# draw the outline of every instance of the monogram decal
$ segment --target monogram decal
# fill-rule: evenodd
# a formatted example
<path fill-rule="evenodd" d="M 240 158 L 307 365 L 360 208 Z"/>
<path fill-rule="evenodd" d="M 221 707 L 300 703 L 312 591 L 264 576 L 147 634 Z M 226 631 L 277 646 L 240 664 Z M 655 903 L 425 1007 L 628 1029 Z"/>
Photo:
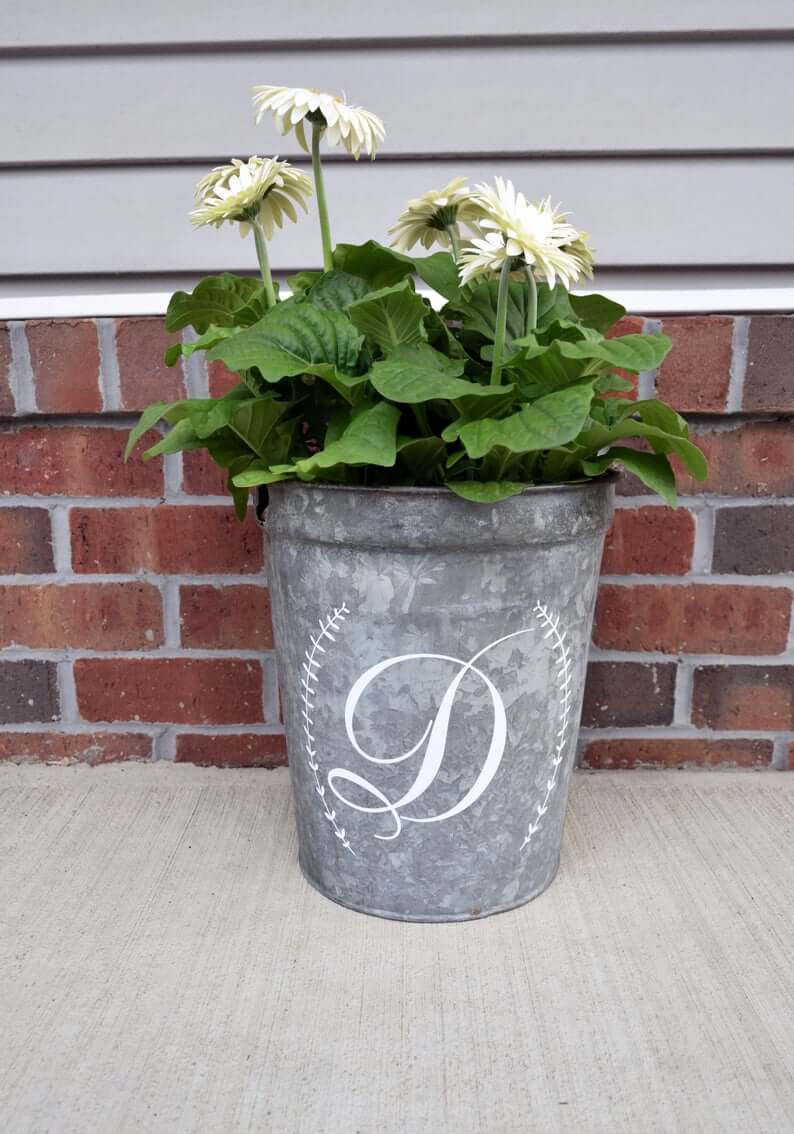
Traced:
<path fill-rule="evenodd" d="M 418 756 L 418 766 L 412 783 L 398 799 L 391 799 L 369 778 L 344 766 L 331 768 L 322 782 L 311 715 L 322 663 L 318 655 L 326 653 L 350 611 L 345 603 L 319 622 L 319 633 L 311 635 L 311 649 L 306 651 L 302 680 L 304 748 L 324 814 L 344 847 L 354 855 L 346 829 L 340 824 L 337 810 L 339 805 L 361 814 L 388 815 L 395 829 L 373 837 L 386 842 L 399 838 L 406 823 L 439 823 L 462 814 L 484 795 L 500 767 L 507 741 L 507 716 L 504 702 L 495 684 L 476 662 L 501 644 L 539 630 L 553 654 L 557 668 L 555 677 L 559 695 L 558 726 L 543 798 L 536 806 L 522 848 L 529 844 L 539 827 L 557 783 L 570 723 L 570 707 L 573 694 L 571 651 L 559 619 L 538 601 L 533 611 L 537 623 L 499 638 L 487 644 L 468 660 L 437 653 L 412 653 L 387 658 L 366 669 L 355 681 L 347 694 L 344 712 L 344 728 L 353 751 L 370 765 L 397 765 Z M 356 711 L 373 682 L 387 670 L 431 660 L 453 664 L 455 671 L 440 699 L 437 710 L 415 745 L 397 756 L 375 756 L 364 749 L 358 739 L 355 726 Z M 491 734 L 481 767 L 471 787 L 452 805 L 436 814 L 414 815 L 405 811 L 425 794 L 443 769 L 451 715 L 462 680 L 472 674 L 486 691 L 491 711 Z M 357 802 L 346 793 L 352 786 L 367 803 Z"/>

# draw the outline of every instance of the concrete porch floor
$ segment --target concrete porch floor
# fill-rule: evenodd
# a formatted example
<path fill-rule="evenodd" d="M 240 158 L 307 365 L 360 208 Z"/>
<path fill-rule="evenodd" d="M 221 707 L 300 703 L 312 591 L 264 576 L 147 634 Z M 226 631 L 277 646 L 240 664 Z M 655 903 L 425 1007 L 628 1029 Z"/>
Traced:
<path fill-rule="evenodd" d="M 745 773 L 601 773 L 576 777 L 561 873 L 546 895 L 518 911 L 467 925 L 406 925 L 353 914 L 320 897 L 299 876 L 286 773 L 233 771 L 154 765 L 97 768 L 2 767 L 0 773 L 0 1130 L 5 1134 L 327 1132 L 467 1134 L 471 1132 L 778 1132 L 794 1130 L 794 855 L 794 776 Z"/>

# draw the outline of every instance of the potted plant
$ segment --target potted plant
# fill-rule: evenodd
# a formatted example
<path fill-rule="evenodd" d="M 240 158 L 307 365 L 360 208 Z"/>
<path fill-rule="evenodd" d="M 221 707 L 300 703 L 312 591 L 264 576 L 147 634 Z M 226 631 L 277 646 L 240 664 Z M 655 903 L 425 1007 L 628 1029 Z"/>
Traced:
<path fill-rule="evenodd" d="M 287 162 L 258 156 L 215 169 L 198 185 L 194 224 L 232 224 L 253 235 L 262 278 L 220 275 L 172 297 L 165 321 L 170 331 L 192 326 L 196 339 L 169 349 L 167 362 L 200 349 L 241 376 L 225 397 L 152 405 L 131 434 L 130 445 L 162 418 L 172 428 L 144 456 L 204 447 L 225 471 L 238 514 L 244 516 L 252 487 L 269 491 L 270 567 L 277 651 L 302 863 L 308 881 L 338 903 L 387 917 L 430 921 L 474 918 L 518 905 L 544 890 L 556 873 L 578 722 L 600 556 L 612 509 L 613 465 L 623 465 L 669 502 L 675 501 L 672 453 L 698 478 L 706 465 L 679 415 L 658 400 L 631 400 L 632 383 L 615 371 L 641 372 L 658 366 L 671 344 L 660 334 L 604 337 L 625 310 L 607 298 L 569 291 L 592 267 L 589 242 L 548 199 L 532 205 L 506 181 L 469 188 L 461 177 L 410 202 L 392 230 L 394 243 L 332 244 L 320 153 L 323 141 L 373 156 L 385 133 L 378 117 L 324 92 L 260 86 L 254 103 L 312 154 L 313 180 Z M 269 270 L 268 243 L 275 227 L 297 219 L 313 188 L 321 221 L 323 269 L 293 275 L 281 296 Z M 416 288 L 416 278 L 442 298 L 435 306 Z M 417 257 L 415 245 L 441 250 Z"/>

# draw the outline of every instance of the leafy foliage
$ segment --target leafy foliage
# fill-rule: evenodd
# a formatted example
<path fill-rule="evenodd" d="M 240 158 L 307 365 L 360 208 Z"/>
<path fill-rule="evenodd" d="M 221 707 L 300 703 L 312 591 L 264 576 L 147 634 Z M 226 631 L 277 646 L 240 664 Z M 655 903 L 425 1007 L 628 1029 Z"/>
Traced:
<path fill-rule="evenodd" d="M 405 280 L 396 285 L 379 289 L 358 300 L 350 306 L 348 313 L 354 325 L 385 355 L 405 344 L 421 343 L 427 336 L 423 322 L 427 309 L 425 302 L 413 289 L 409 281 Z"/>
<path fill-rule="evenodd" d="M 453 258 L 446 251 L 415 259 L 373 242 L 336 247 L 331 272 L 304 272 L 290 278 L 291 297 L 268 309 L 261 283 L 229 274 L 205 279 L 190 293 L 175 293 L 165 322 L 170 330 L 193 327 L 193 339 L 169 348 L 168 364 L 199 350 L 240 375 L 239 386 L 223 397 L 150 405 L 129 437 L 128 456 L 143 434 L 163 421 L 170 429 L 143 457 L 203 447 L 224 470 L 239 516 L 245 513 L 250 487 L 291 479 L 348 484 L 443 485 L 467 502 L 494 504 L 537 484 L 586 480 L 621 464 L 669 502 L 675 503 L 674 455 L 695 478 L 706 476 L 706 463 L 679 414 L 655 399 L 635 401 L 625 395 L 633 388 L 623 375 L 656 369 L 671 345 L 663 335 L 604 336 L 625 312 L 621 306 L 602 296 L 576 296 L 538 284 L 536 325 L 528 332 L 529 292 L 526 282 L 510 281 L 503 369 L 498 384 L 490 385 L 497 316 L 496 281 L 461 287 Z M 415 290 L 415 275 L 448 301 L 438 312 Z"/>
<path fill-rule="evenodd" d="M 310 371 L 316 365 L 333 365 L 351 374 L 357 366 L 362 339 L 348 319 L 339 311 L 319 309 L 310 303 L 276 306 L 260 320 L 231 338 L 218 343 L 207 353 L 210 360 L 221 359 L 231 370 L 242 371 L 255 367 L 266 381 L 275 382 L 282 378 Z"/>
<path fill-rule="evenodd" d="M 226 274 L 220 276 L 205 278 L 190 294 L 180 291 L 175 292 L 169 303 L 165 322 L 167 330 L 175 331 L 190 325 L 201 335 L 211 326 L 228 327 L 248 326 L 265 312 L 264 288 L 257 280 Z"/>

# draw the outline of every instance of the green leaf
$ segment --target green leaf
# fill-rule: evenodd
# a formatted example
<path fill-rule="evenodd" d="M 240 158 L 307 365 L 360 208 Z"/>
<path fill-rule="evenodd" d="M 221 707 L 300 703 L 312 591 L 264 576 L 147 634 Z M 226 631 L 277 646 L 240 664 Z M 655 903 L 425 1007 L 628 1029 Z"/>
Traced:
<path fill-rule="evenodd" d="M 480 283 L 472 291 L 468 298 L 449 305 L 451 310 L 447 313 L 459 317 L 466 330 L 474 331 L 492 342 L 495 337 L 498 285 L 497 281 L 488 280 Z M 527 286 L 517 282 L 510 282 L 507 317 L 506 343 L 508 347 L 514 339 L 522 337 L 526 332 Z"/>
<path fill-rule="evenodd" d="M 385 398 L 404 404 L 415 404 L 435 399 L 450 399 L 493 395 L 493 388 L 458 377 L 463 373 L 464 363 L 459 359 L 449 359 L 424 343 L 411 346 L 401 346 L 385 359 L 374 364 L 368 376 L 375 389 Z"/>
<path fill-rule="evenodd" d="M 446 446 L 440 438 L 431 437 L 427 438 L 404 438 L 398 445 L 397 465 L 409 475 L 412 483 L 422 485 L 431 484 L 437 481 L 440 468 L 446 457 Z"/>
<path fill-rule="evenodd" d="M 649 335 L 633 334 L 618 338 L 598 341 L 586 340 L 578 342 L 557 341 L 555 344 L 563 356 L 570 359 L 597 360 L 605 362 L 612 366 L 631 372 L 638 372 L 656 369 L 671 348 L 671 341 L 666 336 L 659 334 Z"/>
<path fill-rule="evenodd" d="M 674 507 L 678 504 L 674 474 L 666 455 L 645 452 L 621 447 L 614 447 L 604 454 L 591 460 L 582 462 L 582 467 L 587 476 L 599 476 L 617 462 L 633 473 L 648 487 L 657 493 L 669 504 Z"/>
<path fill-rule="evenodd" d="M 247 309 L 249 313 L 247 323 L 254 322 L 262 313 L 251 306 L 256 297 L 263 295 L 263 285 L 254 278 L 240 277 L 228 273 L 220 276 L 208 277 L 201 281 L 191 294 L 179 291 L 173 294 L 168 306 L 165 323 L 168 331 L 175 331 L 191 324 L 199 334 L 203 334 L 211 325 L 222 326 L 238 325 L 240 313 Z"/>
<path fill-rule="evenodd" d="M 673 453 L 677 454 L 688 471 L 698 480 L 705 480 L 708 474 L 707 462 L 701 450 L 686 438 L 633 419 L 626 419 L 607 428 L 599 428 L 585 431 L 576 440 L 578 446 L 597 452 L 614 441 L 624 438 L 633 437 L 646 439 L 657 453 L 666 454 Z"/>
<path fill-rule="evenodd" d="M 580 433 L 588 417 L 592 395 L 592 382 L 585 382 L 548 394 L 506 418 L 500 419 L 487 418 L 467 424 L 460 430 L 459 437 L 471 458 L 482 457 L 497 444 L 513 452 L 524 453 L 552 448 L 568 443 Z"/>
<path fill-rule="evenodd" d="M 206 439 L 206 448 L 213 460 L 223 469 L 230 469 L 245 458 L 248 462 L 255 459 L 251 449 L 230 429 L 226 428 L 214 434 Z"/>
<path fill-rule="evenodd" d="M 527 483 L 506 481 L 479 482 L 475 481 L 446 481 L 446 487 L 463 499 L 477 503 L 495 503 L 517 494 L 531 486 Z"/>
<path fill-rule="evenodd" d="M 450 303 L 445 311 L 447 315 L 461 320 L 465 328 L 493 341 L 495 336 L 498 281 L 491 280 L 478 283 L 467 293 L 463 290 L 461 299 Z M 555 321 L 566 320 L 572 323 L 575 317 L 567 292 L 561 284 L 552 289 L 543 283 L 537 283 L 537 332 L 540 333 Z M 526 333 L 528 289 L 524 282 L 511 281 L 509 285 L 509 296 L 506 340 L 509 347 L 514 339 L 522 338 Z"/>
<path fill-rule="evenodd" d="M 124 454 L 124 462 L 128 460 L 138 440 L 159 421 L 164 419 L 179 406 L 179 402 L 170 403 L 160 402 L 148 406 L 141 415 L 138 421 L 129 434 Z"/>
<path fill-rule="evenodd" d="M 656 399 L 647 399 L 634 402 L 627 412 L 637 413 L 642 421 L 673 435 L 688 438 L 689 434 L 688 425 L 684 418 L 668 405 Z"/>
<path fill-rule="evenodd" d="M 244 402 L 251 400 L 251 393 L 244 384 L 240 384 L 221 398 L 194 400 L 185 403 L 188 417 L 198 437 L 207 438 L 227 426 Z M 268 397 L 274 396 L 269 392 Z"/>
<path fill-rule="evenodd" d="M 144 460 L 160 453 L 179 451 L 187 446 L 181 442 L 188 439 L 188 426 L 197 440 L 204 442 L 213 434 L 224 429 L 243 403 L 251 397 L 248 390 L 242 383 L 221 398 L 187 399 L 172 403 L 157 403 L 147 407 L 129 436 L 124 459 L 126 460 L 140 437 L 160 420 L 164 420 L 173 426 L 182 425 L 181 431 L 173 437 L 174 429 L 163 440 L 143 454 Z"/>
<path fill-rule="evenodd" d="M 333 253 L 334 267 L 349 274 L 365 279 L 374 290 L 394 285 L 413 273 L 414 269 L 413 260 L 384 246 L 371 239 L 362 245 L 342 244 L 337 245 Z"/>
<path fill-rule="evenodd" d="M 340 407 L 331 414 L 324 436 L 323 443 L 325 447 L 340 438 L 351 421 L 355 411 L 348 407 Z"/>
<path fill-rule="evenodd" d="M 599 422 L 603 425 L 610 427 L 617 422 L 622 420 L 632 412 L 636 404 L 633 400 L 617 397 L 606 398 L 598 397 L 591 407 L 591 416 L 593 420 Z"/>
<path fill-rule="evenodd" d="M 455 468 L 462 464 L 467 468 L 475 469 L 477 467 L 475 462 L 471 461 L 463 449 L 452 452 L 448 455 L 445 463 L 448 471 Z"/>
<path fill-rule="evenodd" d="M 540 345 L 533 336 L 528 336 L 522 341 L 528 344 L 519 354 L 508 361 L 506 369 L 511 377 L 515 379 L 524 397 L 530 398 L 568 386 L 581 378 L 584 367 L 582 360 L 567 358 L 562 351 L 562 344 L 558 339 L 547 346 Z"/>
<path fill-rule="evenodd" d="M 320 271 L 304 271 L 287 277 L 286 283 L 294 296 L 300 296 L 309 291 L 312 286 L 321 279 L 324 273 Z"/>
<path fill-rule="evenodd" d="M 604 333 L 626 314 L 626 309 L 621 305 L 599 294 L 583 295 L 569 294 L 569 301 L 578 319 L 587 326 Z"/>
<path fill-rule="evenodd" d="M 481 388 L 481 394 L 475 397 L 468 395 L 453 401 L 460 416 L 447 426 L 441 434 L 443 440 L 450 442 L 457 439 L 463 426 L 470 422 L 493 416 L 511 407 L 516 400 L 515 386 L 511 385 L 485 386 Z"/>
<path fill-rule="evenodd" d="M 346 400 L 350 405 L 354 405 L 361 400 L 364 388 L 368 380 L 368 374 L 350 375 L 342 372 L 335 367 L 327 365 L 315 364 L 309 372 L 319 377 L 334 389 L 336 393 Z"/>
<path fill-rule="evenodd" d="M 231 370 L 240 371 L 256 367 L 266 381 L 273 382 L 283 377 L 306 373 L 323 373 L 318 367 L 334 367 L 343 373 L 353 374 L 357 366 L 362 339 L 346 316 L 338 311 L 320 310 L 307 302 L 294 305 L 278 305 L 257 323 L 211 349 L 207 356 L 209 360 L 221 359 Z"/>
<path fill-rule="evenodd" d="M 268 445 L 268 441 L 276 425 L 290 407 L 289 403 L 277 401 L 271 396 L 244 401 L 229 422 L 230 427 L 256 455 L 266 460 L 273 458 Z"/>
<path fill-rule="evenodd" d="M 234 482 L 234 475 L 244 470 L 251 461 L 245 456 L 233 464 L 229 470 L 226 482 L 226 486 L 232 497 L 236 515 L 241 522 L 245 520 L 249 501 L 249 489 L 237 487 Z"/>
<path fill-rule="evenodd" d="M 563 285 L 558 284 L 553 288 L 549 288 L 547 284 L 540 282 L 537 285 L 537 327 L 539 331 L 555 321 L 574 319 L 575 314 L 571 304 L 571 297 Z"/>
<path fill-rule="evenodd" d="M 582 340 L 595 341 L 601 341 L 602 337 L 599 332 L 593 330 L 576 321 L 556 318 L 542 328 L 538 328 L 532 333 L 514 345 L 527 344 L 534 349 L 534 342 L 541 346 L 548 346 L 557 341 L 581 342 Z"/>
<path fill-rule="evenodd" d="M 124 455 L 124 461 L 128 459 L 135 445 L 142 435 L 162 419 L 172 426 L 190 417 L 191 425 L 197 432 L 197 436 L 203 436 L 196 427 L 198 422 L 203 421 L 207 414 L 217 408 L 222 400 L 212 399 L 185 399 L 172 403 L 155 403 L 146 408 L 135 427 L 130 431 Z M 148 459 L 151 449 L 143 454 L 143 459 Z M 234 392 L 225 397 L 233 397 Z M 236 391 L 242 387 L 235 387 Z"/>
<path fill-rule="evenodd" d="M 372 292 L 364 298 L 351 304 L 348 310 L 349 317 L 358 329 L 372 340 L 386 353 L 404 344 L 420 343 L 427 339 L 423 322 L 427 309 L 425 301 L 414 291 L 410 282 L 405 280 L 398 284 Z"/>
<path fill-rule="evenodd" d="M 192 450 L 204 447 L 204 440 L 197 436 L 189 419 L 185 418 L 176 423 L 165 435 L 162 439 L 143 453 L 143 459 L 147 460 L 160 455 Z"/>
<path fill-rule="evenodd" d="M 634 389 L 634 383 L 614 373 L 599 376 L 595 384 L 595 389 L 598 393 L 603 394 L 617 392 L 626 392 Z"/>
<path fill-rule="evenodd" d="M 387 402 L 380 402 L 363 409 L 354 416 L 337 440 L 331 442 L 322 451 L 295 463 L 299 474 L 305 475 L 340 464 L 349 465 L 374 465 L 384 467 L 393 467 L 396 460 L 396 444 L 397 428 L 401 411 Z"/>
<path fill-rule="evenodd" d="M 264 462 L 254 461 L 243 471 L 233 476 L 233 484 L 238 487 L 246 488 L 275 483 L 289 479 L 294 479 L 296 475 L 295 465 L 285 466 L 269 466 Z"/>
<path fill-rule="evenodd" d="M 413 266 L 417 275 L 431 288 L 449 301 L 454 301 L 460 298 L 461 292 L 458 269 L 454 259 L 450 253 L 444 251 L 440 251 L 427 257 L 421 257 L 413 259 Z"/>
<path fill-rule="evenodd" d="M 197 351 L 207 350 L 223 339 L 227 338 L 236 333 L 237 328 L 231 327 L 222 327 L 210 326 L 207 331 L 191 342 L 174 344 L 167 349 L 164 356 L 165 364 L 170 367 L 176 364 L 180 357 L 189 357 Z"/>
<path fill-rule="evenodd" d="M 313 306 L 329 310 L 345 310 L 355 301 L 362 298 L 370 292 L 370 285 L 363 278 L 341 271 L 334 270 L 323 274 L 308 292 L 306 298 Z"/>

